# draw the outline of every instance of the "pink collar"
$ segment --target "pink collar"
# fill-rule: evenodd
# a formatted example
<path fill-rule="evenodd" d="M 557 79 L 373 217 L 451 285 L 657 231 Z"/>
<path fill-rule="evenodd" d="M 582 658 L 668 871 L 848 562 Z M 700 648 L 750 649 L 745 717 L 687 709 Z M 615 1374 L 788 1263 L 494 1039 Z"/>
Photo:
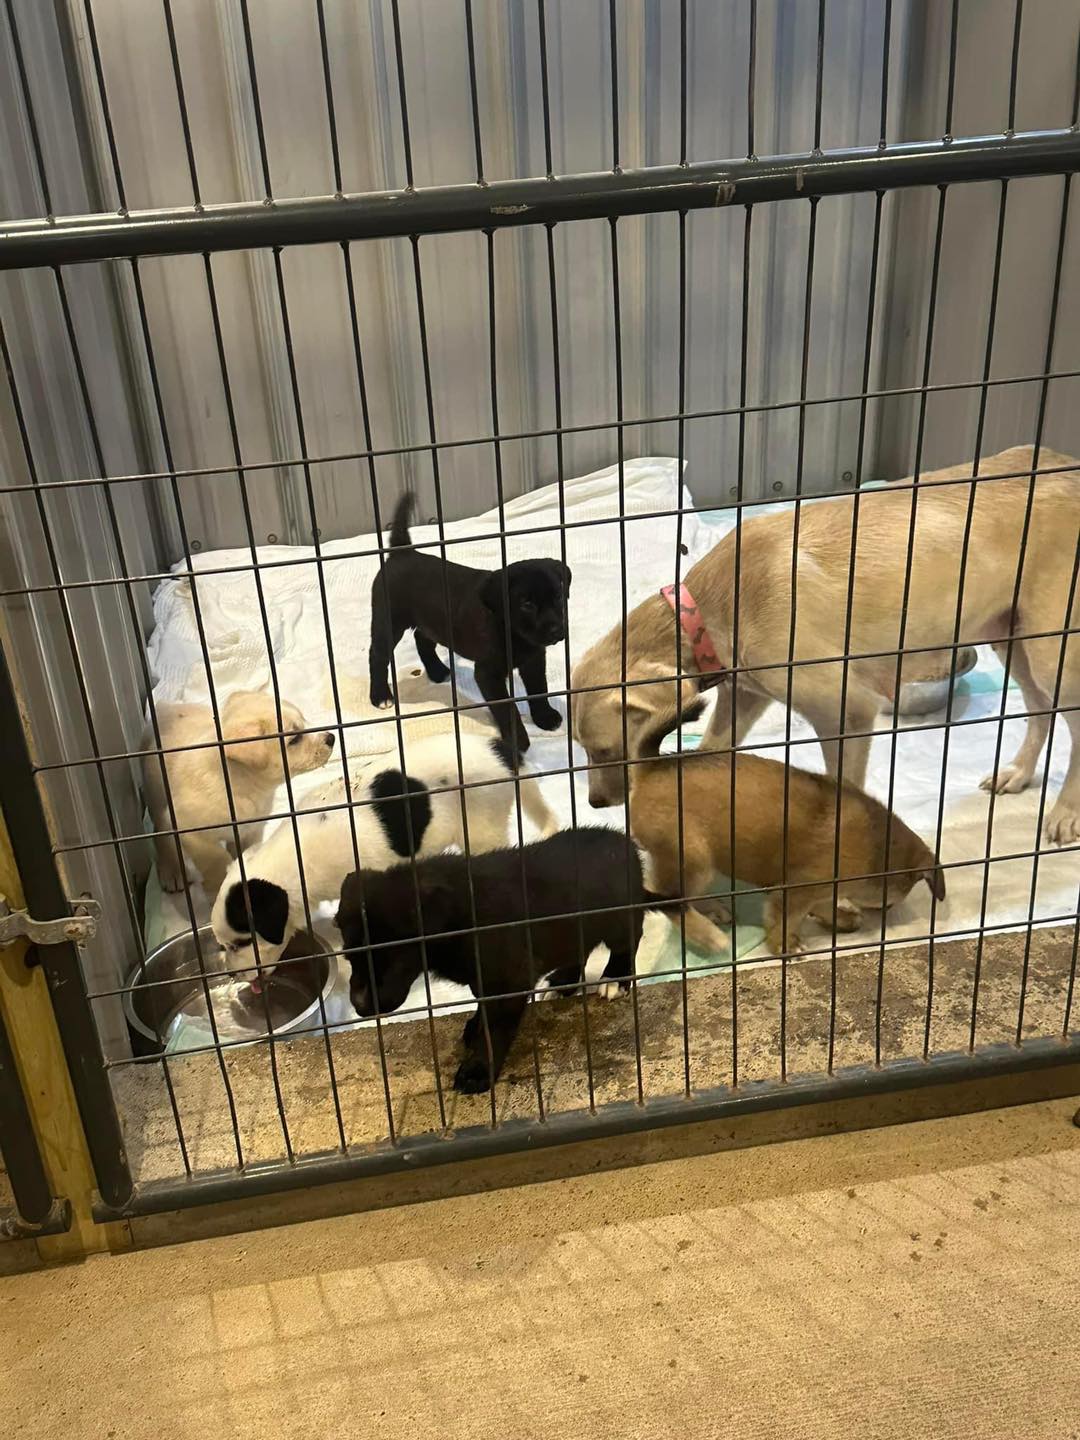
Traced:
<path fill-rule="evenodd" d="M 701 674 L 700 688 L 705 689 L 719 685 L 725 679 L 727 671 L 720 661 L 697 604 L 684 583 L 679 585 L 678 614 L 681 627 L 691 644 L 695 661 Z M 661 587 L 660 594 L 675 612 L 676 606 L 675 585 Z"/>

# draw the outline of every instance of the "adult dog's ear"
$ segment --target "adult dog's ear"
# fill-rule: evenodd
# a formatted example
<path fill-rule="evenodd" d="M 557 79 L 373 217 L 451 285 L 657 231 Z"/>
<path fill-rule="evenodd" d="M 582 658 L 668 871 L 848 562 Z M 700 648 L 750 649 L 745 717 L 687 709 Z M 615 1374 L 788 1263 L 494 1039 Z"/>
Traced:
<path fill-rule="evenodd" d="M 568 593 L 571 586 L 572 578 L 572 572 L 569 566 L 562 562 L 556 562 L 562 572 L 564 591 Z"/>
<path fill-rule="evenodd" d="M 254 876 L 246 881 L 246 885 L 238 882 L 231 886 L 225 905 L 226 918 L 233 931 L 240 935 L 250 933 L 247 909 L 250 905 L 251 923 L 259 939 L 278 946 L 284 940 L 289 911 L 288 895 L 281 886 Z M 245 888 L 248 896 L 245 902 Z"/>
<path fill-rule="evenodd" d="M 917 880 L 924 880 L 934 897 L 940 902 L 944 901 L 946 897 L 946 889 L 944 873 L 940 866 L 936 862 L 933 866 L 920 870 L 917 875 Z"/>

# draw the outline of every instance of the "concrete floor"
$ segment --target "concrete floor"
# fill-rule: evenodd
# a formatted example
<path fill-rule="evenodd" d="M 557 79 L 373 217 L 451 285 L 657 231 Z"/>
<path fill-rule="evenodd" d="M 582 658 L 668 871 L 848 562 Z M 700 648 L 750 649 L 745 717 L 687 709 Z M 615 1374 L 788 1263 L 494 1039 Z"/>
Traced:
<path fill-rule="evenodd" d="M 416 1437 L 426 1440 L 606 1437 L 935 1437 L 1023 1436 L 1025 1440 L 1079 1440 L 1080 1354 L 1075 1302 L 1080 1276 L 1080 1131 L 1071 1124 L 1076 1099 L 731 1151 L 98 1259 L 0 1281 L 0 1407 L 9 1436 L 77 1440 Z"/>

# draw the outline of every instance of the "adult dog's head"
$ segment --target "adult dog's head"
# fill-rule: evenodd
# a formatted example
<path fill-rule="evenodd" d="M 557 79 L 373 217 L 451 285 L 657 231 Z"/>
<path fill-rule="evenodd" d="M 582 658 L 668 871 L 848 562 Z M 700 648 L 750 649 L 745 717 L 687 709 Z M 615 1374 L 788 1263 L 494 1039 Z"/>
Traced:
<path fill-rule="evenodd" d="M 567 601 L 572 577 L 570 569 L 559 561 L 548 559 L 515 561 L 503 569 L 493 572 L 484 583 L 481 593 L 484 603 L 501 622 L 508 606 L 509 624 L 513 634 L 530 646 L 544 647 L 560 642 L 565 638 L 567 623 Z"/>
<path fill-rule="evenodd" d="M 684 676 L 679 689 L 674 678 L 674 662 L 627 658 L 625 691 L 622 683 L 620 631 L 616 629 L 584 656 L 572 672 L 570 704 L 573 736 L 586 752 L 589 763 L 589 803 L 596 809 L 620 804 L 625 800 L 628 771 L 622 760 L 638 758 L 652 739 L 675 728 L 680 710 L 685 721 L 700 712 L 697 682 Z"/>

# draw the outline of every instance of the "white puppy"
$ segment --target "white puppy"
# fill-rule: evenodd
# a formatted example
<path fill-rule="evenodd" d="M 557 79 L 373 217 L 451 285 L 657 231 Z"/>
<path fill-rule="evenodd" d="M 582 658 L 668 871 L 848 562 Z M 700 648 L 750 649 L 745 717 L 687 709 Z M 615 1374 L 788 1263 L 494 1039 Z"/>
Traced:
<path fill-rule="evenodd" d="M 198 827 L 180 836 L 184 854 L 198 872 L 207 895 L 214 898 L 236 850 L 225 778 L 224 759 L 237 822 L 262 821 L 270 812 L 274 796 L 284 777 L 277 711 L 273 697 L 259 692 L 233 691 L 219 710 L 224 747 L 219 747 L 211 707 L 197 704 L 162 704 L 155 707 L 164 751 L 180 747 L 164 757 L 178 830 Z M 290 776 L 320 768 L 330 758 L 335 738 L 331 732 L 305 733 L 305 718 L 294 705 L 281 701 L 281 727 Z M 160 757 L 151 754 L 143 760 L 144 795 L 155 831 L 172 829 Z M 158 835 L 154 841 L 161 887 L 169 893 L 183 890 L 185 877 L 172 835 Z M 239 834 L 244 849 L 259 837 L 261 824 L 248 824 Z M 147 730 L 142 748 L 153 747 L 153 733 Z"/>
<path fill-rule="evenodd" d="M 486 782 L 460 792 L 459 768 L 454 737 L 448 733 L 419 740 L 407 747 L 405 778 L 398 767 L 371 765 L 354 781 L 351 807 L 344 807 L 345 789 L 343 781 L 309 802 L 343 807 L 297 815 L 295 834 L 292 819 L 281 821 L 261 844 L 244 852 L 244 886 L 238 861 L 231 866 L 214 902 L 211 923 L 229 969 L 242 972 L 254 968 L 253 925 L 261 964 L 274 965 L 297 932 L 317 923 L 319 907 L 332 902 L 335 909 L 345 877 L 356 869 L 349 812 L 351 808 L 361 867 L 373 870 L 387 869 L 404 858 L 437 854 L 452 846 L 464 848 L 461 795 L 465 796 L 469 850 L 478 853 L 505 847 L 510 842 L 509 821 L 519 786 L 523 811 L 543 836 L 559 828 L 533 777 L 514 774 L 507 748 L 495 737 L 461 734 L 461 770 L 467 785 Z M 302 884 L 296 844 L 297 834 L 303 870 Z"/>

